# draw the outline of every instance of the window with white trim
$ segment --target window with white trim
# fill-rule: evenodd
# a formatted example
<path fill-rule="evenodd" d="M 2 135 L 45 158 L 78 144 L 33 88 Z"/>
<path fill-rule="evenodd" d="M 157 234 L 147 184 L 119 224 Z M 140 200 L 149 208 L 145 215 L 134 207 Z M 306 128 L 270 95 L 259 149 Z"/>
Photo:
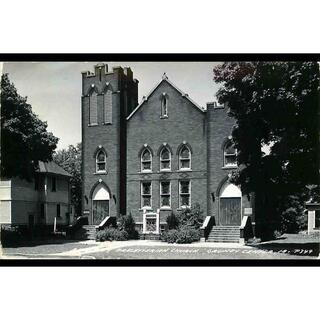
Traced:
<path fill-rule="evenodd" d="M 180 207 L 190 207 L 191 203 L 191 184 L 190 180 L 182 180 L 184 181 L 179 181 L 179 201 Z"/>
<path fill-rule="evenodd" d="M 98 114 L 97 97 L 97 93 L 94 91 L 92 91 L 89 97 L 89 123 L 90 125 L 94 125 L 98 124 Z"/>
<path fill-rule="evenodd" d="M 179 169 L 182 170 L 190 170 L 191 168 L 191 153 L 188 147 L 186 145 L 182 147 L 179 153 Z"/>
<path fill-rule="evenodd" d="M 231 141 L 230 141 L 226 143 L 224 150 L 224 167 L 236 167 L 237 165 L 237 151 Z"/>
<path fill-rule="evenodd" d="M 171 206 L 171 185 L 170 181 L 161 181 L 160 184 L 160 207 L 163 208 L 170 208 Z"/>
<path fill-rule="evenodd" d="M 167 171 L 171 170 L 171 153 L 167 147 L 163 147 L 160 153 L 160 170 L 163 171 Z"/>
<path fill-rule="evenodd" d="M 141 183 L 141 208 L 151 208 L 152 204 L 152 186 L 151 181 L 145 181 Z"/>
<path fill-rule="evenodd" d="M 167 118 L 168 116 L 168 101 L 167 97 L 165 93 L 163 93 L 161 100 L 161 117 L 163 118 Z"/>
<path fill-rule="evenodd" d="M 152 157 L 151 153 L 149 149 L 146 149 L 142 152 L 141 157 L 141 171 L 144 172 L 148 172 L 152 171 Z"/>
<path fill-rule="evenodd" d="M 96 171 L 97 173 L 106 172 L 106 155 L 104 151 L 102 150 L 101 150 L 97 153 L 96 158 Z"/>

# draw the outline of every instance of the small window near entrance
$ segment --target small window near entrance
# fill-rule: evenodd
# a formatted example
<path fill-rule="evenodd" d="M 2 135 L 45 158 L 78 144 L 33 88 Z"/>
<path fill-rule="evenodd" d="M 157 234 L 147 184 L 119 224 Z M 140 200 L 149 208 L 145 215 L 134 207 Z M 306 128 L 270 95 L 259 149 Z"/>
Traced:
<path fill-rule="evenodd" d="M 226 145 L 224 149 L 224 167 L 236 167 L 237 165 L 237 151 L 231 141 L 229 141 Z"/>
<path fill-rule="evenodd" d="M 106 155 L 104 151 L 102 150 L 101 150 L 97 153 L 96 158 L 96 172 L 98 173 L 102 173 L 106 172 Z"/>
<path fill-rule="evenodd" d="M 57 218 L 61 218 L 61 205 L 59 204 L 57 204 L 56 211 L 57 209 L 56 216 Z"/>

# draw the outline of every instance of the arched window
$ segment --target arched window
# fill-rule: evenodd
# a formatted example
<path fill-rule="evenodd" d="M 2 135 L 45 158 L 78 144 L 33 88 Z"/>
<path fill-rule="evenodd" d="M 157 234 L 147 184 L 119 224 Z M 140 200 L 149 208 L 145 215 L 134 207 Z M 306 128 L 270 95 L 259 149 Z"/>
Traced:
<path fill-rule="evenodd" d="M 228 141 L 225 146 L 224 149 L 224 167 L 236 167 L 237 165 L 237 151 L 231 141 Z"/>
<path fill-rule="evenodd" d="M 149 172 L 152 170 L 152 156 L 150 150 L 146 148 L 142 153 L 141 156 L 141 171 L 144 172 L 146 171 Z"/>
<path fill-rule="evenodd" d="M 98 173 L 102 172 L 106 172 L 106 155 L 104 151 L 101 150 L 97 153 L 96 158 L 96 172 Z"/>
<path fill-rule="evenodd" d="M 89 98 L 89 124 L 92 125 L 96 125 L 98 124 L 98 120 L 97 103 L 97 93 L 93 90 L 90 95 Z"/>
<path fill-rule="evenodd" d="M 161 117 L 163 118 L 167 118 L 168 116 L 168 101 L 167 96 L 164 92 L 161 99 Z"/>
<path fill-rule="evenodd" d="M 171 169 L 171 152 L 167 149 L 169 148 L 163 147 L 160 153 L 160 170 L 163 171 L 167 171 Z"/>
<path fill-rule="evenodd" d="M 191 153 L 188 147 L 186 145 L 182 147 L 179 153 L 179 169 L 182 170 L 190 170 L 191 168 Z"/>
<path fill-rule="evenodd" d="M 104 96 L 104 123 L 107 124 L 112 124 L 112 92 L 109 88 L 105 93 Z"/>

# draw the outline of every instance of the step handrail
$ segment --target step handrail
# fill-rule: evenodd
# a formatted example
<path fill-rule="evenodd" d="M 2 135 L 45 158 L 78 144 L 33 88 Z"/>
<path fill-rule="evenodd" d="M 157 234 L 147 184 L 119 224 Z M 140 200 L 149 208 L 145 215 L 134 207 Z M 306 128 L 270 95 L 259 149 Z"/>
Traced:
<path fill-rule="evenodd" d="M 249 238 L 253 236 L 253 230 L 252 226 L 251 217 L 246 215 L 247 216 L 243 216 L 240 228 L 240 242 L 245 243 Z"/>
<path fill-rule="evenodd" d="M 207 240 L 211 231 L 213 226 L 214 226 L 215 222 L 214 216 L 206 216 L 205 220 L 204 220 L 203 224 L 200 228 L 201 236 L 202 239 Z"/>
<path fill-rule="evenodd" d="M 97 226 L 96 225 L 96 229 L 102 229 L 109 224 L 108 221 L 109 221 L 111 217 L 109 216 L 108 216 L 104 218 L 101 223 Z"/>

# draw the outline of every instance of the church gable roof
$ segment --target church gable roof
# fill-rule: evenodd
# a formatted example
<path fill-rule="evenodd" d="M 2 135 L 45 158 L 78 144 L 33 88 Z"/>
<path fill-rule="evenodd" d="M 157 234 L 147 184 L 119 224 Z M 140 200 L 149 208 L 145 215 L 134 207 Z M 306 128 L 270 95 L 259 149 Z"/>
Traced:
<path fill-rule="evenodd" d="M 166 82 L 171 86 L 178 92 L 180 93 L 182 97 L 186 98 L 192 105 L 200 111 L 203 112 L 205 112 L 205 110 L 190 98 L 188 94 L 187 94 L 182 91 L 169 80 L 166 74 L 167 73 L 164 73 L 160 82 L 151 90 L 147 96 L 143 97 L 143 101 L 135 108 L 127 118 L 127 120 L 131 120 L 129 119 L 137 112 L 156 90 L 163 82 Z"/>

